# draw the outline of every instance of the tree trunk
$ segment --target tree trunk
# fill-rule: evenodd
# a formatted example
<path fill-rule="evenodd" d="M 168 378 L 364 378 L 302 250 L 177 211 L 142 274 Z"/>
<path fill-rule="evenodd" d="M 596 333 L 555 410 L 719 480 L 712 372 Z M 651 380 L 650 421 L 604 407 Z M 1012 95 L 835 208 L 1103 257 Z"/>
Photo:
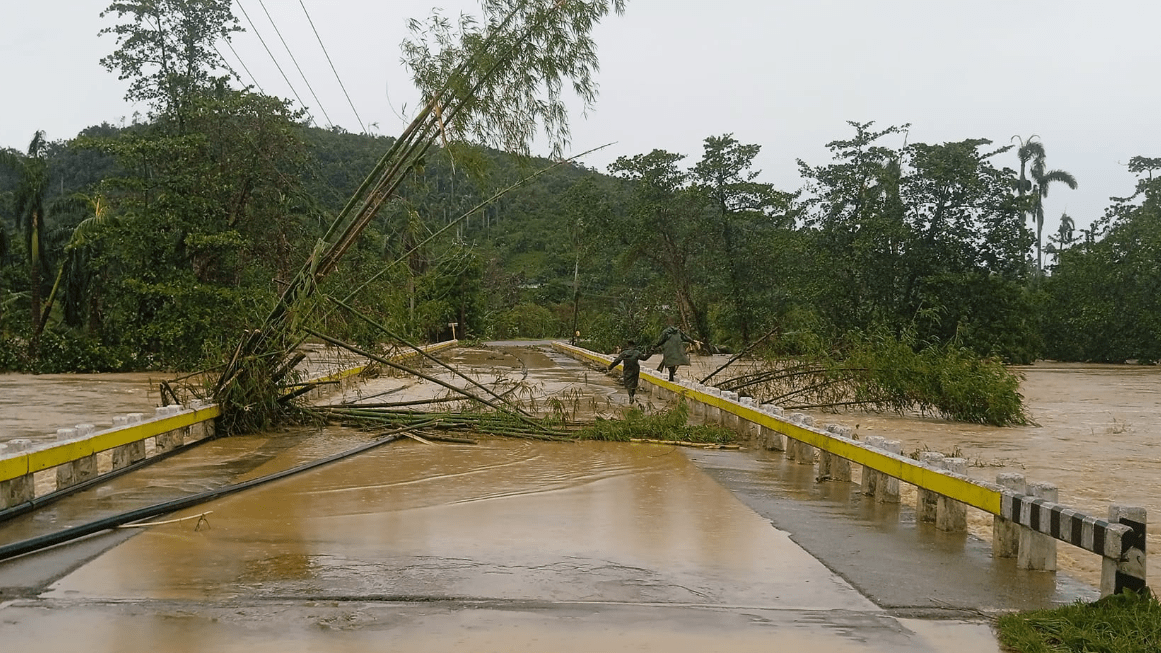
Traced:
<path fill-rule="evenodd" d="M 40 217 L 39 212 L 33 211 L 31 218 L 30 239 L 30 300 L 31 336 L 29 342 L 29 357 L 35 359 L 37 355 L 41 317 L 40 313 L 41 309 L 40 251 L 39 236 L 39 223 Z"/>

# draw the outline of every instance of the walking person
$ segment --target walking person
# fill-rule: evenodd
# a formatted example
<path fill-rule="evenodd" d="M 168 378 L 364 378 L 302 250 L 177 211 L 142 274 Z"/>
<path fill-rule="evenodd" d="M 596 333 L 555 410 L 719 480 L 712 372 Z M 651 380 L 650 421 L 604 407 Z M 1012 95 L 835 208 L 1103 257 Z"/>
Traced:
<path fill-rule="evenodd" d="M 623 363 L 622 383 L 628 392 L 630 405 L 633 403 L 639 380 L 640 367 L 639 361 L 648 359 L 653 354 L 638 349 L 634 340 L 628 340 L 625 347 L 620 353 L 609 365 L 607 370 L 611 371 L 619 364 Z"/>
<path fill-rule="evenodd" d="M 676 368 L 681 365 L 690 365 L 690 361 L 685 349 L 685 343 L 694 343 L 700 346 L 701 342 L 691 338 L 671 323 L 661 333 L 658 339 L 651 349 L 655 351 L 660 350 L 662 354 L 662 359 L 656 370 L 660 371 L 664 368 L 668 368 L 668 380 L 672 382 L 675 376 Z"/>

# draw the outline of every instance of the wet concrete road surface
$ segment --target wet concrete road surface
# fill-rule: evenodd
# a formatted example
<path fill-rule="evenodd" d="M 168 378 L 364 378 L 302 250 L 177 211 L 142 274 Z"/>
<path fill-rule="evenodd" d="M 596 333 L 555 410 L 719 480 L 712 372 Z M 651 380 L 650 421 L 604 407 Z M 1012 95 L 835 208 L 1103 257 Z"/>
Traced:
<path fill-rule="evenodd" d="M 152 527 L 77 568 L 35 598 L 16 599 L 0 609 L 0 636 L 12 649 L 114 651 L 183 651 L 554 650 L 758 651 L 781 645 L 832 651 L 996 651 L 987 625 L 953 622 L 910 622 L 889 616 L 693 465 L 681 451 L 662 446 L 597 443 L 564 444 L 488 439 L 475 446 L 395 443 L 316 471 L 279 481 L 190 510 L 213 510 L 209 529 L 194 531 L 190 522 Z M 270 466 L 290 466 L 274 458 Z"/>
<path fill-rule="evenodd" d="M 876 589 L 857 576 L 834 573 L 790 538 L 802 520 L 745 505 L 746 489 L 730 483 L 743 458 L 725 459 L 666 446 L 601 443 L 564 444 L 485 438 L 478 445 L 393 443 L 344 461 L 198 506 L 173 518 L 209 511 L 209 528 L 194 529 L 192 521 L 102 535 L 0 564 L 0 639 L 5 650 L 297 652 L 302 651 L 742 651 L 805 650 L 845 652 L 956 653 L 999 651 L 986 619 L 947 609 L 934 620 L 876 605 Z M 370 435 L 337 428 L 221 439 L 65 500 L 49 511 L 0 525 L 0 542 L 196 490 L 280 470 L 366 442 Z M 537 388 L 585 390 L 598 398 L 618 395 L 612 379 L 574 367 L 537 369 L 548 353 L 499 351 L 485 363 L 502 368 L 521 358 Z M 908 569 L 909 548 L 876 559 L 886 572 Z M 909 580 L 902 575 L 889 581 L 905 589 Z"/>

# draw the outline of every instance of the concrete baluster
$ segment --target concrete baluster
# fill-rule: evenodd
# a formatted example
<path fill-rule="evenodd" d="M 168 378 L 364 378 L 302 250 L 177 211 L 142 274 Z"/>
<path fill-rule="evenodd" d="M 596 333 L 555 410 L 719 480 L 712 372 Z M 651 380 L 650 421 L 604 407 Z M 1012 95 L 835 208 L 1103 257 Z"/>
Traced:
<path fill-rule="evenodd" d="M 967 506 L 960 502 L 940 494 L 937 500 L 936 528 L 941 531 L 954 532 L 964 532 L 967 528 L 966 510 Z M 963 458 L 944 458 L 945 469 L 950 472 L 962 475 L 966 473 L 967 465 L 967 460 Z"/>
<path fill-rule="evenodd" d="M 916 506 L 917 520 L 921 522 L 935 522 L 937 518 L 938 493 L 919 487 L 917 491 L 917 501 Z M 929 451 L 920 452 L 920 463 L 932 469 L 943 469 L 945 456 L 941 453 Z"/>
<path fill-rule="evenodd" d="M 35 488 L 33 474 L 26 474 L 12 479 L 0 482 L 0 509 L 7 508 L 31 501 L 35 496 Z M 6 453 L 19 455 L 30 448 L 31 440 L 22 438 L 7 441 Z"/>
<path fill-rule="evenodd" d="M 900 500 L 900 492 L 899 479 L 890 476 L 882 473 L 877 486 L 875 494 L 877 503 L 898 503 Z M 891 454 L 901 455 L 902 451 L 902 442 L 893 440 L 884 442 L 883 449 Z"/>
<path fill-rule="evenodd" d="M 1147 513 L 1146 508 L 1115 505 L 1109 507 L 1109 523 L 1131 526 L 1134 530 L 1126 548 L 1120 560 L 1107 557 L 1102 557 L 1101 597 L 1119 593 L 1127 589 L 1142 591 L 1146 588 L 1146 539 Z"/>
<path fill-rule="evenodd" d="M 1052 536 L 1027 528 L 1020 528 L 1017 558 L 1017 565 L 1018 569 L 1049 571 L 1055 571 L 1057 567 L 1057 542 Z M 1054 484 L 1043 482 L 1028 483 L 1028 495 L 1056 504 L 1058 497 L 1058 489 Z M 1043 511 L 1041 517 L 1046 520 L 1050 517 L 1048 511 Z"/>
<path fill-rule="evenodd" d="M 883 478 L 882 473 L 863 464 L 861 478 L 861 494 L 868 496 L 875 496 L 877 493 L 877 488 Z M 886 442 L 885 438 L 878 436 L 868 436 L 864 441 L 865 446 L 876 449 L 881 449 Z"/>
<path fill-rule="evenodd" d="M 1014 558 L 1018 557 L 1021 527 L 1018 523 L 1005 519 L 998 515 L 993 515 L 993 541 L 992 545 L 993 557 L 998 558 Z M 997 484 L 1017 494 L 1026 494 L 1027 490 L 1025 476 L 1020 473 L 999 473 L 996 478 Z"/>

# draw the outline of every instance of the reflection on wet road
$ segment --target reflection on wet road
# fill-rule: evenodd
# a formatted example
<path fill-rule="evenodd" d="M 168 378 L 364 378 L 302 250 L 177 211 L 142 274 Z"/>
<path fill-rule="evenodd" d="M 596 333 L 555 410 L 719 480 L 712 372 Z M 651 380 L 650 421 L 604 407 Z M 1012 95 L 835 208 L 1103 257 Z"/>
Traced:
<path fill-rule="evenodd" d="M 62 578 L 41 599 L 0 610 L 5 641 L 51 650 L 72 648 L 81 632 L 90 651 L 263 650 L 297 651 L 400 650 L 434 651 L 468 647 L 472 650 L 767 650 L 773 642 L 838 651 L 987 651 L 992 642 L 986 626 L 954 623 L 907 628 L 881 611 L 669 447 L 599 443 L 567 444 L 485 439 L 478 446 L 396 443 L 306 474 L 279 481 L 190 510 L 213 510 L 210 529 L 194 531 L 189 523 L 152 527 Z M 923 628 L 955 632 L 986 648 L 953 648 L 929 642 Z M 289 449 L 266 465 L 289 468 L 302 455 Z"/>

